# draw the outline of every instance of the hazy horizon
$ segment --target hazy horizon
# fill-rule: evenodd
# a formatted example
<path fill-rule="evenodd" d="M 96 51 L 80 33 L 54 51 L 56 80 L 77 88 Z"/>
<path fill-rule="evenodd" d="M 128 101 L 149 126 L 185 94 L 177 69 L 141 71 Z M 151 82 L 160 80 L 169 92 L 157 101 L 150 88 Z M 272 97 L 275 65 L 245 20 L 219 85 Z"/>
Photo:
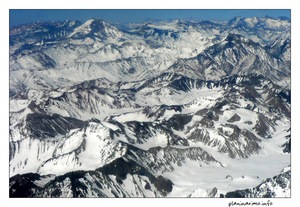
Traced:
<path fill-rule="evenodd" d="M 136 9 L 99 9 L 95 10 L 79 9 L 10 9 L 9 16 L 9 23 L 10 27 L 40 21 L 53 21 L 74 20 L 78 20 L 84 22 L 89 19 L 96 18 L 102 19 L 105 21 L 113 23 L 136 23 L 148 21 L 158 21 L 179 19 L 184 20 L 204 20 L 227 21 L 237 16 L 244 17 L 262 17 L 269 16 L 275 18 L 281 17 L 286 17 L 290 18 L 292 12 L 288 9 L 271 9 L 273 10 L 257 9 L 254 10 L 250 9 L 195 9 Z"/>

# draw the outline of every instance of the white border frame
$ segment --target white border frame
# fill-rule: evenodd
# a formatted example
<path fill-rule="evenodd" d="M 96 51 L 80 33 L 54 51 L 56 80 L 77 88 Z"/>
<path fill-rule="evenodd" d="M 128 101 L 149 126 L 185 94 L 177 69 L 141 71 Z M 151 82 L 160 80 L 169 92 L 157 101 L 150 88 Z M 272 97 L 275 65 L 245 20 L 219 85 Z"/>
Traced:
<path fill-rule="evenodd" d="M 229 202 L 234 201 L 238 202 L 255 201 L 264 201 L 271 200 L 274 206 L 294 206 L 299 205 L 300 197 L 298 187 L 300 174 L 297 157 L 299 157 L 300 139 L 298 126 L 300 113 L 300 106 L 297 91 L 299 87 L 299 74 L 300 68 L 299 64 L 300 56 L 298 51 L 300 48 L 299 19 L 300 9 L 298 1 L 292 0 L 210 0 L 206 1 L 186 0 L 153 0 L 149 1 L 127 0 L 109 0 L 105 1 L 87 0 L 53 0 L 49 1 L 37 0 L 4 0 L 1 2 L 0 15 L 0 20 L 1 24 L 0 37 L 1 79 L 0 83 L 1 97 L 0 116 L 1 114 L 0 125 L 1 138 L 0 147 L 2 169 L 0 173 L 1 180 L 0 191 L 0 196 L 2 205 L 17 206 L 54 206 L 65 206 L 72 205 L 72 207 L 91 205 L 130 206 L 130 207 L 143 205 L 168 206 L 200 206 L 205 205 L 222 207 L 227 206 Z M 156 198 L 136 199 L 42 199 L 13 199 L 9 198 L 9 180 L 8 165 L 9 155 L 8 142 L 9 130 L 8 126 L 9 112 L 9 45 L 9 9 L 291 9 L 291 25 L 292 32 L 291 37 L 292 50 L 291 52 L 292 68 L 292 167 L 291 198 L 277 199 L 238 199 L 184 198 L 170 198 L 160 199 Z"/>

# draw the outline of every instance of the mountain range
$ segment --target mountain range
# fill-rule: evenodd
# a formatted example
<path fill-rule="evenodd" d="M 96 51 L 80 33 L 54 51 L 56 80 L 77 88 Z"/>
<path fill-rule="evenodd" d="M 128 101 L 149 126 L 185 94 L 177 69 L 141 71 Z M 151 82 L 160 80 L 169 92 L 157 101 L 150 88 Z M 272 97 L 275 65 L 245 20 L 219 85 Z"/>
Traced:
<path fill-rule="evenodd" d="M 95 18 L 85 22 L 73 21 L 38 22 L 10 28 L 10 63 L 9 164 L 10 176 L 9 181 L 10 197 L 290 197 L 291 109 L 291 97 L 290 18 L 257 17 L 247 18 L 236 17 L 226 22 L 206 21 L 185 21 L 179 20 L 130 24 L 122 27 Z"/>

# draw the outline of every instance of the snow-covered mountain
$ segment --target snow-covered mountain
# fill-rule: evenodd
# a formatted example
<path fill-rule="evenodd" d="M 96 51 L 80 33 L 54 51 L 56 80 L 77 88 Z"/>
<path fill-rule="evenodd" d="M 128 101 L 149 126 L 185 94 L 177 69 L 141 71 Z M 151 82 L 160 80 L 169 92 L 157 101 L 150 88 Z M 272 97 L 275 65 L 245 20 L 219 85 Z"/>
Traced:
<path fill-rule="evenodd" d="M 272 191 L 279 178 L 272 183 L 260 184 L 266 179 L 272 177 L 284 168 L 290 165 L 291 125 L 290 48 L 290 20 L 283 18 L 243 18 L 237 17 L 227 22 L 200 21 L 179 21 L 133 24 L 120 28 L 98 19 L 91 19 L 84 23 L 73 21 L 28 24 L 10 29 L 10 181 L 10 197 L 194 197 L 212 197 L 238 195 L 231 192 L 241 189 L 253 189 L 241 194 L 259 198 L 267 187 L 252 187 L 272 184 Z M 286 179 L 280 179 L 285 184 L 284 196 L 289 196 L 289 184 Z M 271 197 L 283 196 L 274 191 Z"/>

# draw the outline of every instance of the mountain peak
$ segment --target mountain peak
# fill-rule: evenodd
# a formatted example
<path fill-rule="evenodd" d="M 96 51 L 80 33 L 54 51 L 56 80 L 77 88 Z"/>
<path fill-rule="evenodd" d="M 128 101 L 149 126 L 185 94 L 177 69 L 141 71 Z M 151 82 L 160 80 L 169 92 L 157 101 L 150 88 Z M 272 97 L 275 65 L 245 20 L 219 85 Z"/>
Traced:
<path fill-rule="evenodd" d="M 242 17 L 238 16 L 236 17 L 235 17 L 228 21 L 228 25 L 231 26 L 237 26 L 237 24 L 241 21 Z"/>
<path fill-rule="evenodd" d="M 80 38 L 89 37 L 94 39 L 95 38 L 106 39 L 110 37 L 119 37 L 121 32 L 118 29 L 111 25 L 101 19 L 97 19 L 96 18 L 88 20 L 87 21 L 75 29 L 74 32 L 69 36 L 75 38 Z"/>
<path fill-rule="evenodd" d="M 96 18 L 94 18 L 87 20 L 84 24 L 84 25 L 93 27 L 96 26 L 105 26 L 107 24 L 104 20 Z"/>
<path fill-rule="evenodd" d="M 230 35 L 229 33 L 225 40 L 230 41 L 239 41 L 245 39 L 242 35 L 230 33 Z"/>
<path fill-rule="evenodd" d="M 256 43 L 250 39 L 246 38 L 241 35 L 237 34 L 233 34 L 231 33 L 226 37 L 225 41 L 228 41 L 230 43 L 243 43 L 249 45 L 258 45 L 260 44 Z"/>
<path fill-rule="evenodd" d="M 74 36 L 74 34 L 87 34 L 92 33 L 92 32 L 97 30 L 98 32 L 102 32 L 103 29 L 105 25 L 104 21 L 99 19 L 91 19 L 89 20 L 88 20 L 84 23 L 75 29 L 73 34 L 71 34 L 71 36 Z"/>

